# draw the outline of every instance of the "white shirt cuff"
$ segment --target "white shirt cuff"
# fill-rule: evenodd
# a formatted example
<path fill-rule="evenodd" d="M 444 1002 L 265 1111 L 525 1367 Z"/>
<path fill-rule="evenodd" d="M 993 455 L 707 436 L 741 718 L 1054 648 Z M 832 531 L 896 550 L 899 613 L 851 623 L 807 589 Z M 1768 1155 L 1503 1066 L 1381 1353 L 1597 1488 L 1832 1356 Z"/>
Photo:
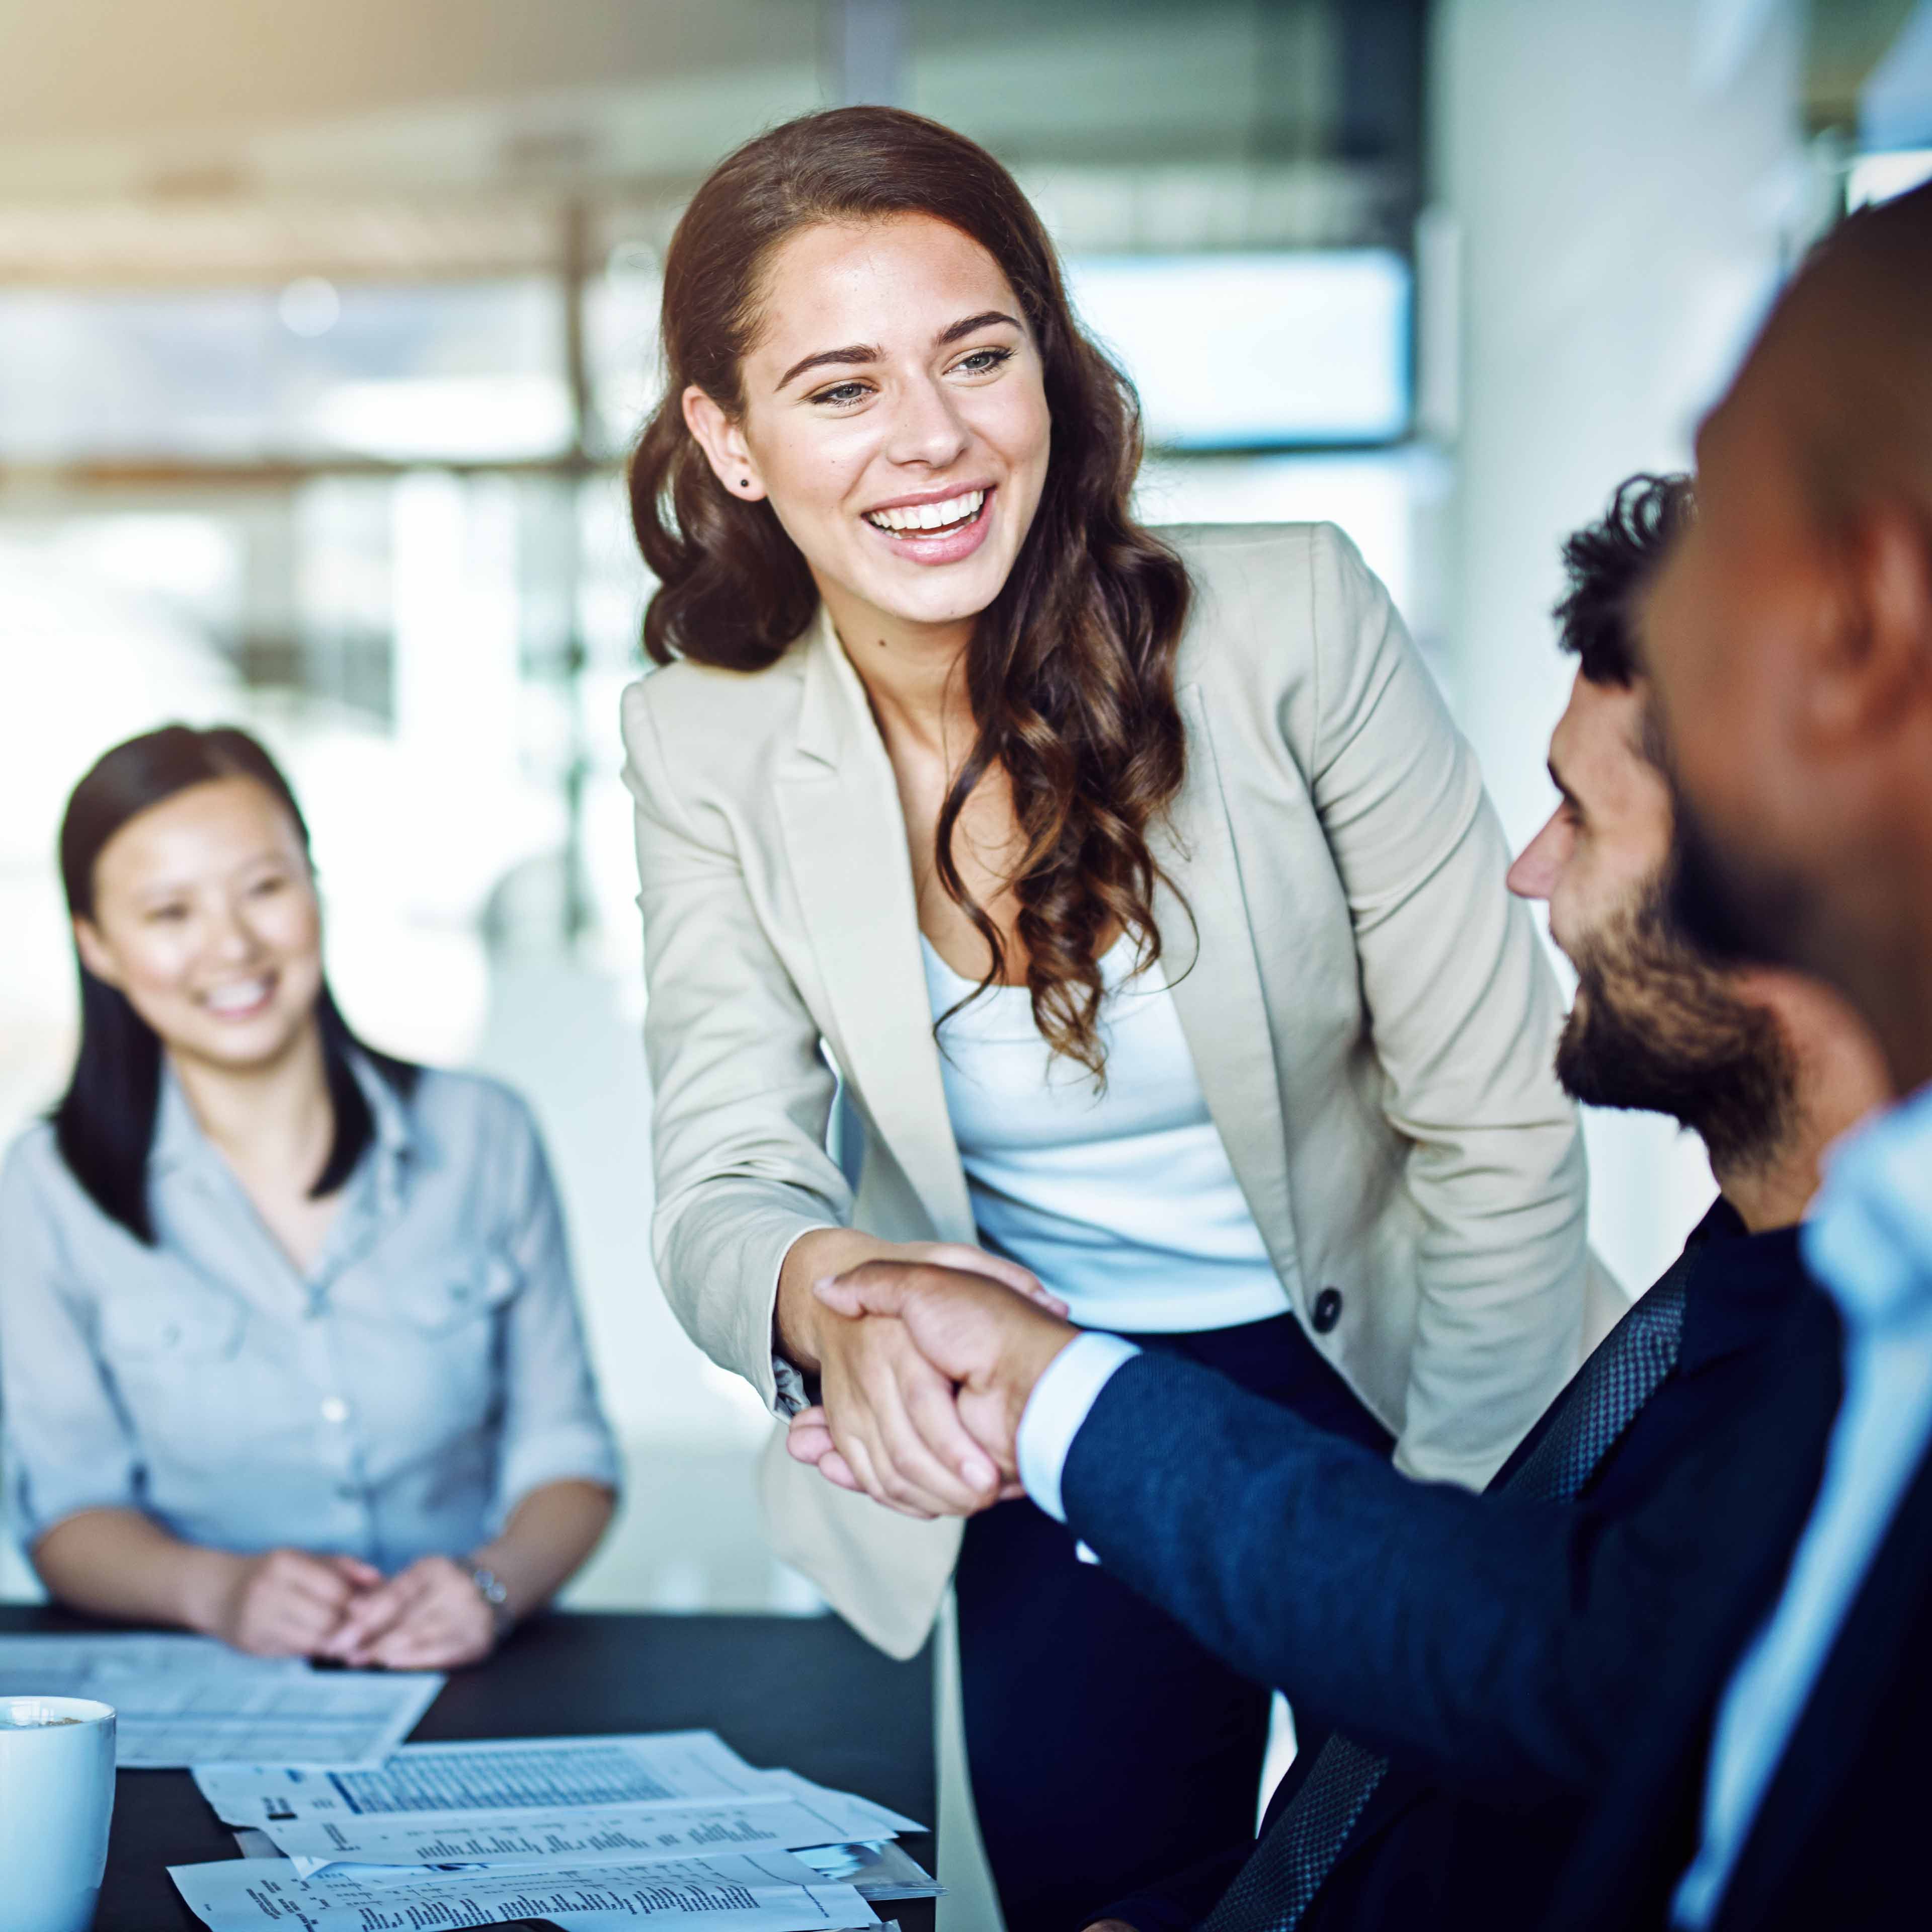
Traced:
<path fill-rule="evenodd" d="M 1132 1344 L 1114 1335 L 1090 1331 L 1080 1336 L 1057 1356 L 1037 1382 L 1024 1408 L 1017 1435 L 1017 1459 L 1021 1480 L 1033 1502 L 1054 1520 L 1065 1522 L 1060 1489 L 1064 1462 L 1076 1436 L 1107 1382 L 1124 1364 L 1141 1352 Z"/>

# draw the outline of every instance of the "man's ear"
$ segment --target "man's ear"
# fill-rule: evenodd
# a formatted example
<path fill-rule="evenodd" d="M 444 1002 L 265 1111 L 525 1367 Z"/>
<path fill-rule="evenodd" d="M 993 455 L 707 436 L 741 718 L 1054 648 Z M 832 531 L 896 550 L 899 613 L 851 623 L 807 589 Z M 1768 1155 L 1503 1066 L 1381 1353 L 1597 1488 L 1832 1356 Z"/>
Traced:
<path fill-rule="evenodd" d="M 730 494 L 747 501 L 759 501 L 766 493 L 739 422 L 730 416 L 709 394 L 694 385 L 686 388 L 681 400 L 682 412 L 688 429 L 703 450 L 715 475 Z"/>
<path fill-rule="evenodd" d="M 82 964 L 90 975 L 118 989 L 121 982 L 111 953 L 93 922 L 84 916 L 75 916 L 71 922 L 76 944 Z"/>
<path fill-rule="evenodd" d="M 1822 736 L 1845 742 L 1868 744 L 1909 722 L 1923 722 L 1920 713 L 1932 704 L 1932 536 L 1899 505 L 1880 502 L 1860 513 L 1838 546 L 1835 592 L 1811 668 L 1810 724 Z"/>

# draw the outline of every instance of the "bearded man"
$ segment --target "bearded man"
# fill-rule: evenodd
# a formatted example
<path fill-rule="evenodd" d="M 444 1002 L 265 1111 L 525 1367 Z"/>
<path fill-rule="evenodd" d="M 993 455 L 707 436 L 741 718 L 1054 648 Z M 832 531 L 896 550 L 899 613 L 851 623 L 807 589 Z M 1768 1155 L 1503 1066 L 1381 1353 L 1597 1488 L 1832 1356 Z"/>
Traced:
<path fill-rule="evenodd" d="M 1258 1845 L 1086 1913 L 1088 1921 L 1148 1932 L 1206 1921 L 1210 1932 L 1480 1924 L 1489 1932 L 1540 1919 L 1591 1800 L 1608 1778 L 1686 1610 L 1754 1573 L 1763 1601 L 1811 1498 L 1838 1392 L 1831 1314 L 1800 1267 L 1795 1224 L 1817 1185 L 1820 1150 L 1887 1092 L 1869 1037 L 1832 994 L 1789 974 L 1723 970 L 1684 937 L 1668 910 L 1677 856 L 1670 784 L 1630 626 L 1633 604 L 1692 515 L 1686 482 L 1640 477 L 1620 489 L 1609 515 L 1565 545 L 1571 589 L 1558 614 L 1580 670 L 1549 754 L 1560 804 L 1509 874 L 1514 891 L 1549 903 L 1552 938 L 1578 968 L 1580 989 L 1558 1052 L 1563 1081 L 1583 1102 L 1666 1112 L 1703 1137 L 1720 1195 L 1678 1260 L 1604 1342 L 1482 1496 L 1408 1481 L 1379 1460 L 1179 1358 L 1073 1329 L 991 1283 L 942 1270 L 871 1264 L 819 1290 L 840 1312 L 892 1314 L 961 1390 L 962 1418 L 1033 1499 L 1114 1570 L 1247 1673 L 1286 1691 L 1304 1745 Z"/>

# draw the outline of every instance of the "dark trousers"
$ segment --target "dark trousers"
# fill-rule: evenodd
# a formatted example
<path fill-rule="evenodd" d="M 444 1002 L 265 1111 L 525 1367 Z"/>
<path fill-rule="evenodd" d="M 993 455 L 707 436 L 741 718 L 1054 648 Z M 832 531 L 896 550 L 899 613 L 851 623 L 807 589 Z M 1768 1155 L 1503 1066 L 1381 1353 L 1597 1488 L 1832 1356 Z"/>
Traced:
<path fill-rule="evenodd" d="M 1027 1500 L 1004 1503 L 969 1521 L 956 1577 L 964 1726 L 976 1808 L 1010 1932 L 1077 1932 L 1107 1903 L 1221 1851 L 1253 1832 L 1271 1694 L 1218 1661 L 1171 1619 L 1096 1566 L 1077 1560 L 1074 1535 Z M 1259 1323 L 1194 1334 L 1133 1336 L 1142 1346 L 1182 1354 L 1330 1430 L 1387 1454 L 1393 1442 L 1288 1315 Z M 1162 1426 L 1160 1414 L 1148 1415 L 1150 1435 Z"/>

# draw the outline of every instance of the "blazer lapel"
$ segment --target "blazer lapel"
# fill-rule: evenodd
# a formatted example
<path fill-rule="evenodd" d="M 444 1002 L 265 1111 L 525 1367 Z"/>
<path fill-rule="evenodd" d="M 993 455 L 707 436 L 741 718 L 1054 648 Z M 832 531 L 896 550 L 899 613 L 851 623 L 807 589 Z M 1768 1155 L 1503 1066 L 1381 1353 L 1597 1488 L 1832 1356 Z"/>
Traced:
<path fill-rule="evenodd" d="M 1156 916 L 1164 947 L 1162 964 L 1213 1120 L 1276 1270 L 1286 1281 L 1294 1279 L 1298 1267 L 1281 1096 L 1263 984 L 1205 707 L 1197 685 L 1187 685 L 1177 694 L 1188 730 L 1189 770 L 1179 799 L 1150 838 L 1155 855 L 1186 901 L 1165 886 L 1156 893 Z"/>
<path fill-rule="evenodd" d="M 860 682 L 822 608 L 806 656 L 797 743 L 775 776 L 785 844 L 808 935 L 832 1009 L 834 1051 L 866 1113 L 921 1200 L 940 1239 L 970 1242 L 975 1238 L 969 1196 L 950 1123 L 920 952 L 916 898 L 896 784 Z"/>

